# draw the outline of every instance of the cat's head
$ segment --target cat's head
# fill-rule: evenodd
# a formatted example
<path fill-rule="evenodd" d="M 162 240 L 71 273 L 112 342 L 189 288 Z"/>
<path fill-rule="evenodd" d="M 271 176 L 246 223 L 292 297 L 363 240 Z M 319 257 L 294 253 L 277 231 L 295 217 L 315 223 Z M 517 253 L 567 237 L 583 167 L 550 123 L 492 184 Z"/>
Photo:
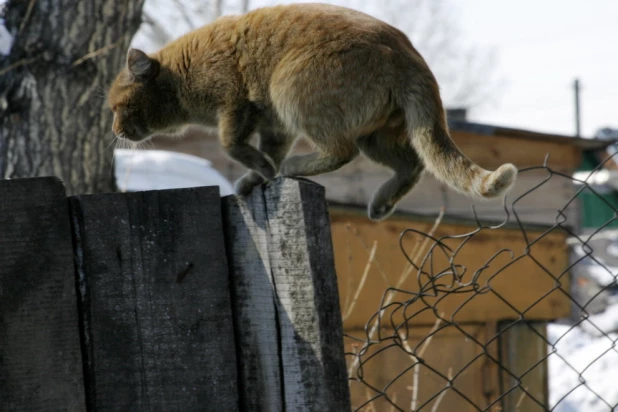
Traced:
<path fill-rule="evenodd" d="M 166 74 L 159 61 L 136 49 L 131 49 L 127 56 L 126 66 L 117 76 L 108 93 L 108 104 L 114 115 L 112 130 L 116 136 L 122 138 L 137 142 L 144 140 L 156 133 L 172 132 L 183 123 L 184 119 L 177 93 L 178 89 L 174 83 L 174 77 Z"/>

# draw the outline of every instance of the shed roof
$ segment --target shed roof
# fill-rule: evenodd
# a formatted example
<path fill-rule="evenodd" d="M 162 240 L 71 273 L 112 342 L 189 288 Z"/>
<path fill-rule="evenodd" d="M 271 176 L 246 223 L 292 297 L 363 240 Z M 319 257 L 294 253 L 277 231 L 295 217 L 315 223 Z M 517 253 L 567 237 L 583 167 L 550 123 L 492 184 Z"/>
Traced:
<path fill-rule="evenodd" d="M 571 144 L 585 150 L 596 150 L 603 149 L 612 144 L 618 142 L 618 139 L 610 139 L 584 138 L 565 135 L 543 133 L 520 129 L 511 128 L 452 119 L 454 120 L 449 120 L 449 127 L 452 131 L 456 131 L 480 134 L 485 135 L 497 135 L 507 137 L 534 140 L 540 140 L 561 143 L 566 143 Z"/>

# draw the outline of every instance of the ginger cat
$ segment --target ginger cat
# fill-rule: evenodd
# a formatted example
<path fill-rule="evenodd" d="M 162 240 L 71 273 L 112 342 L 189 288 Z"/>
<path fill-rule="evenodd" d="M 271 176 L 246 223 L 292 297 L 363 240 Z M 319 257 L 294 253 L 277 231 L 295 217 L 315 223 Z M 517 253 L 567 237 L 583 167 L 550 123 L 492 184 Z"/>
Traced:
<path fill-rule="evenodd" d="M 176 132 L 189 123 L 218 127 L 221 146 L 234 159 L 251 170 L 235 183 L 237 194 L 246 195 L 254 187 L 277 176 L 310 176 L 334 171 L 352 160 L 361 152 L 374 161 L 392 169 L 395 174 L 376 191 L 368 208 L 369 218 L 380 221 L 392 213 L 398 201 L 414 187 L 425 168 L 454 189 L 476 198 L 499 198 L 511 188 L 518 170 L 511 164 L 505 164 L 492 172 L 483 169 L 464 156 L 450 138 L 436 80 L 426 63 L 401 31 L 381 21 L 351 9 L 323 4 L 297 4 L 258 9 L 244 15 L 223 17 L 172 42 L 151 56 L 135 48 L 129 51 L 126 65 L 109 90 L 109 104 L 114 113 L 113 131 L 119 137 L 139 142 L 155 133 Z M 316 148 L 316 153 L 285 158 L 296 137 L 301 135 L 310 140 Z M 257 150 L 247 142 L 256 131 L 260 138 Z"/>

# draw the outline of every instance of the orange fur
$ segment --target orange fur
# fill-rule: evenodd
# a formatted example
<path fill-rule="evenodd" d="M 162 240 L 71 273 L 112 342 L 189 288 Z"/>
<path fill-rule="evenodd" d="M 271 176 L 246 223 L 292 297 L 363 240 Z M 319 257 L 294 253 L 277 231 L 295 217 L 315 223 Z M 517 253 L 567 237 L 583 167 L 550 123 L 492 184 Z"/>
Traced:
<path fill-rule="evenodd" d="M 109 103 L 115 115 L 113 129 L 118 136 L 137 141 L 156 133 L 172 132 L 188 124 L 218 126 L 222 146 L 230 156 L 251 170 L 236 183 L 237 193 L 246 194 L 255 186 L 281 173 L 286 176 L 308 176 L 332 171 L 353 159 L 361 151 L 370 158 L 393 169 L 396 174 L 378 190 L 369 207 L 370 218 L 377 220 L 387 217 L 401 198 L 415 185 L 425 167 L 456 190 L 481 198 L 497 197 L 512 186 L 517 170 L 511 165 L 504 165 L 496 172 L 488 172 L 468 160 L 453 143 L 449 135 L 437 83 L 428 66 L 403 33 L 386 23 L 351 9 L 321 4 L 298 4 L 259 9 L 240 16 L 227 16 L 182 37 L 149 56 L 138 50 L 130 50 L 125 67 L 110 89 Z M 317 153 L 285 159 L 290 146 L 298 135 L 303 135 L 314 144 Z M 249 145 L 247 141 L 255 131 L 260 135 L 259 148 Z"/>

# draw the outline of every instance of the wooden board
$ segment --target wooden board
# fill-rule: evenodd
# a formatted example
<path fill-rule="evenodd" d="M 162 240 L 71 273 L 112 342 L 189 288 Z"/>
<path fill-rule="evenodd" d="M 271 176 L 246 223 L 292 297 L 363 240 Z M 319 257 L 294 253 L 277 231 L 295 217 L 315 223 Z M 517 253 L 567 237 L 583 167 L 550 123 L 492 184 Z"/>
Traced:
<path fill-rule="evenodd" d="M 330 229 L 323 188 L 312 183 L 290 179 L 277 179 L 269 185 L 255 190 L 252 196 L 244 200 L 231 196 L 224 199 L 229 253 L 233 262 L 232 281 L 235 299 L 236 329 L 241 350 L 241 378 L 246 379 L 241 385 L 243 404 L 252 406 L 245 410 L 341 411 L 350 410 L 343 347 L 342 328 L 332 250 Z M 271 384 L 276 382 L 281 382 L 280 392 Z M 281 404 L 274 400 L 282 394 Z M 270 382 L 267 386 L 260 378 Z M 270 391 L 267 395 L 258 391 Z"/>
<path fill-rule="evenodd" d="M 238 409 L 236 361 L 228 273 L 224 243 L 219 193 L 216 187 L 131 193 L 81 196 L 71 198 L 79 276 L 83 305 L 87 360 L 86 374 L 89 408 L 98 411 L 233 411 Z"/>
<path fill-rule="evenodd" d="M 245 411 L 267 411 L 278 412 L 284 410 L 284 399 L 282 388 L 279 335 L 277 324 L 276 298 L 269 257 L 268 223 L 262 190 L 254 190 L 247 199 L 234 196 L 226 196 L 223 200 L 223 207 L 226 243 L 229 265 L 238 361 L 240 410 Z"/>
<path fill-rule="evenodd" d="M 359 411 L 411 410 L 466 411 L 547 411 L 548 394 L 547 387 L 547 361 L 543 361 L 547 355 L 546 326 L 544 322 L 519 323 L 513 326 L 510 322 L 454 325 L 443 322 L 428 326 L 412 326 L 408 329 L 399 328 L 399 337 L 392 328 L 384 328 L 373 334 L 357 330 L 346 332 L 346 351 L 351 380 L 352 406 L 357 408 L 365 404 Z M 373 344 L 362 348 L 369 335 Z M 357 352 L 361 353 L 360 362 L 355 362 Z"/>
<path fill-rule="evenodd" d="M 561 142 L 538 139 L 525 139 L 495 135 L 486 135 L 454 130 L 452 134 L 453 139 L 462 152 L 472 160 L 485 168 L 494 169 L 506 162 L 514 163 L 519 168 L 533 167 L 542 165 L 546 155 L 550 154 L 548 165 L 553 168 L 561 170 L 573 170 L 577 168 L 581 160 L 581 149 L 577 147 L 566 138 Z"/>
<path fill-rule="evenodd" d="M 531 247 L 529 256 L 524 256 L 526 244 L 522 231 L 510 229 L 488 229 L 474 235 L 462 246 L 463 239 L 448 240 L 444 243 L 454 250 L 461 247 L 452 263 L 467 268 L 460 283 L 471 283 L 473 274 L 477 273 L 476 289 L 469 285 L 464 293 L 440 292 L 437 297 L 429 297 L 417 301 L 406 309 L 411 322 L 416 325 L 433 323 L 432 309 L 443 313 L 445 317 L 460 323 L 496 321 L 503 319 L 517 318 L 523 312 L 529 320 L 549 320 L 568 316 L 571 308 L 569 299 L 558 288 L 569 292 L 569 277 L 565 273 L 568 263 L 568 259 L 565 233 L 555 230 L 545 235 Z M 404 275 L 408 261 L 400 249 L 399 240 L 402 231 L 411 228 L 427 233 L 433 223 L 393 218 L 381 223 L 370 222 L 363 214 L 346 213 L 341 209 L 331 210 L 331 223 L 342 310 L 346 315 L 357 294 L 354 308 L 344 321 L 345 330 L 363 328 L 372 315 L 380 310 L 382 300 L 388 288 L 396 285 Z M 425 262 L 424 271 L 436 274 L 445 273 L 438 283 L 447 291 L 454 277 L 448 274 L 452 268 L 449 261 L 452 255 L 435 248 L 430 259 Z M 429 284 L 427 277 L 412 269 L 401 285 L 401 289 L 409 293 L 391 292 L 393 302 L 405 302 L 413 298 L 422 285 Z M 413 252 L 426 238 L 410 233 L 404 237 L 404 248 L 416 264 L 420 264 L 429 251 Z M 433 237 L 463 235 L 472 231 L 474 227 L 442 223 Z M 376 245 L 375 259 L 370 265 L 363 284 L 363 277 L 374 241 Z M 530 242 L 539 237 L 541 231 L 529 230 L 527 234 Z M 513 259 L 506 251 L 513 250 Z M 505 250 L 496 257 L 491 258 L 501 250 Z M 455 282 L 451 288 L 460 286 Z"/>
<path fill-rule="evenodd" d="M 33 179 L 0 180 L 0 271 L 0 411 L 85 411 L 85 397 L 79 335 L 79 328 L 69 214 L 64 186 L 57 178 L 37 178 Z"/>
<path fill-rule="evenodd" d="M 350 385 L 353 409 L 365 412 L 430 410 L 471 412 L 480 410 L 501 411 L 497 398 L 501 395 L 498 376 L 499 372 L 497 342 L 489 340 L 495 335 L 495 328 L 490 325 L 460 325 L 460 329 L 442 324 L 441 329 L 432 333 L 432 326 L 415 326 L 409 329 L 407 335 L 402 328 L 400 339 L 393 339 L 396 335 L 392 329 L 386 328 L 372 336 L 372 341 L 382 341 L 367 348 L 360 365 L 360 371 L 354 364 L 354 354 L 361 350 L 363 343 L 356 341 L 368 339 L 365 331 L 347 331 L 345 336 L 352 336 L 357 339 L 346 338 L 346 350 L 351 380 Z M 429 337 L 429 342 L 423 350 L 424 343 Z M 449 387 L 449 377 L 452 383 Z"/>

